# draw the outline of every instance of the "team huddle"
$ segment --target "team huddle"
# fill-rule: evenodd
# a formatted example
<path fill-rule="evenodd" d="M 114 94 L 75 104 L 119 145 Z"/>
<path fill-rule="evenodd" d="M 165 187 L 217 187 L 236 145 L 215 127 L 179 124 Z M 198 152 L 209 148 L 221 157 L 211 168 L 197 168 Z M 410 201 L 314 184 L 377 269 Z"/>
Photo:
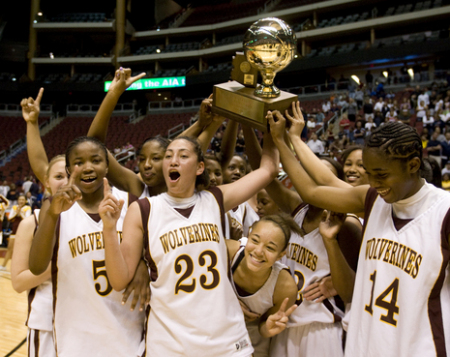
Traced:
<path fill-rule="evenodd" d="M 202 102 L 198 121 L 172 141 L 159 137 L 147 139 L 139 150 L 139 174 L 120 165 L 104 144 L 109 120 L 122 92 L 144 74 L 132 77 L 131 70 L 119 68 L 87 135 L 70 142 L 65 153 L 47 161 L 37 125 L 42 92 L 21 102 L 24 119 L 27 123 L 27 144 L 30 163 L 37 178 L 44 183 L 51 197 L 29 217 L 23 217 L 17 229 L 11 269 L 13 287 L 19 292 L 29 290 L 28 334 L 29 356 L 147 356 L 156 357 L 179 356 L 291 357 L 304 356 L 447 356 L 450 352 L 450 214 L 450 194 L 422 180 L 422 142 L 414 129 L 400 122 L 386 123 L 372 133 L 364 147 L 353 147 L 343 154 L 344 169 L 336 161 L 318 158 L 300 138 L 305 123 L 297 101 L 288 112 L 267 112 L 271 132 L 264 133 L 262 148 L 254 130 L 242 124 L 248 164 L 243 156 L 234 154 L 238 122 L 228 121 L 221 156 L 207 153 L 209 143 L 226 118 L 211 114 L 211 97 Z M 289 189 L 277 179 L 280 160 L 295 189 Z M 342 170 L 352 172 L 358 179 L 346 180 Z"/>

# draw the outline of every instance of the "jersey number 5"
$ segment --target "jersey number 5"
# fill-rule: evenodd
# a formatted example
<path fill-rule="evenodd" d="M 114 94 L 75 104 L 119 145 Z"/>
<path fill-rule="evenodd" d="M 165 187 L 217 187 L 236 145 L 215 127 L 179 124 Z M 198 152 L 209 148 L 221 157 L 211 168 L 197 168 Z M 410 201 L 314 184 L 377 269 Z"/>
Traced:
<path fill-rule="evenodd" d="M 375 301 L 375 305 L 388 311 L 387 312 L 386 315 L 381 315 L 380 320 L 381 320 L 396 327 L 397 321 L 394 317 L 394 315 L 399 313 L 399 308 L 397 304 L 399 285 L 399 279 L 395 278 L 393 282 L 379 295 Z M 365 305 L 365 310 L 373 316 L 373 297 L 376 278 L 377 271 L 376 270 L 370 275 L 370 279 L 372 282 L 372 287 L 370 301 L 369 305 Z M 385 300 L 391 294 L 389 301 Z"/>
<path fill-rule="evenodd" d="M 180 290 L 188 293 L 192 293 L 195 289 L 196 285 L 196 279 L 192 278 L 190 285 L 183 282 L 192 275 L 194 271 L 194 263 L 191 257 L 185 254 L 182 254 L 175 259 L 174 268 L 176 273 L 179 274 L 182 272 L 183 268 L 181 262 L 184 261 L 186 265 L 186 270 L 178 280 L 175 286 L 175 294 L 177 295 Z M 200 266 L 203 267 L 206 263 L 205 257 L 209 255 L 210 263 L 207 269 L 208 273 L 212 273 L 212 281 L 210 284 L 206 284 L 207 280 L 208 280 L 206 275 L 200 275 L 200 284 L 203 289 L 208 290 L 213 289 L 219 285 L 220 280 L 220 276 L 219 271 L 215 269 L 218 261 L 215 252 L 210 250 L 206 250 L 200 254 L 198 261 Z"/>
<path fill-rule="evenodd" d="M 97 261 L 93 260 L 93 277 L 95 282 L 98 278 L 103 277 L 106 281 L 106 287 L 103 291 L 101 284 L 98 282 L 95 283 L 95 289 L 98 294 L 102 296 L 106 296 L 112 291 L 112 287 L 107 276 L 107 274 L 105 266 L 105 260 L 103 260 Z"/>

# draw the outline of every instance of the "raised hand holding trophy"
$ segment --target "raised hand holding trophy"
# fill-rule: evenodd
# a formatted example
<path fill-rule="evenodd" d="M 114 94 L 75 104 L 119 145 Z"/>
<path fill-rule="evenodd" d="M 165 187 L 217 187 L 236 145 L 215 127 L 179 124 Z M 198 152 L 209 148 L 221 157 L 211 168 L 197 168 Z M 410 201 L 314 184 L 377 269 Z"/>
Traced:
<path fill-rule="evenodd" d="M 276 73 L 288 66 L 295 56 L 297 47 L 295 35 L 290 27 L 282 20 L 275 18 L 264 18 L 256 22 L 249 28 L 244 37 L 244 53 L 247 61 L 242 61 L 242 56 L 237 55 L 234 59 L 234 72 L 242 72 L 242 81 L 231 81 L 214 86 L 213 106 L 212 111 L 223 116 L 249 125 L 263 131 L 267 131 L 267 122 L 265 117 L 268 110 L 278 110 L 282 112 L 291 107 L 291 103 L 298 100 L 297 95 L 281 91 L 273 84 Z M 253 89 L 256 79 L 252 80 L 251 67 L 258 69 L 262 77 L 262 83 Z M 232 79 L 238 79 L 235 74 Z"/>

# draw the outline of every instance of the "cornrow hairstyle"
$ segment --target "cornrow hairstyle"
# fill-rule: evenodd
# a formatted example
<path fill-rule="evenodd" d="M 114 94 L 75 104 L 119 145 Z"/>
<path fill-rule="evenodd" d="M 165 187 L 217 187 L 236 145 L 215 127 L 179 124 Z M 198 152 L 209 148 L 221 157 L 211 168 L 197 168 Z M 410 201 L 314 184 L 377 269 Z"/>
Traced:
<path fill-rule="evenodd" d="M 182 139 L 187 141 L 191 143 L 193 147 L 193 151 L 197 157 L 197 162 L 201 162 L 205 163 L 204 155 L 200 144 L 196 138 L 185 136 L 181 136 L 176 138 L 171 142 Z M 209 188 L 210 183 L 209 174 L 205 167 L 202 174 L 197 175 L 195 184 L 197 191 L 200 191 Z"/>
<path fill-rule="evenodd" d="M 159 136 L 146 138 L 138 150 L 138 154 L 140 153 L 145 144 L 149 142 L 154 141 L 158 142 L 159 144 L 164 150 L 167 149 L 167 148 L 171 141 L 168 139 L 158 135 Z"/>
<path fill-rule="evenodd" d="M 286 213 L 280 212 L 279 214 L 263 216 L 260 220 L 255 222 L 252 226 L 252 230 L 261 222 L 270 222 L 274 224 L 280 228 L 283 233 L 285 239 L 285 243 L 282 250 L 283 251 L 286 249 L 292 232 L 302 235 L 302 230 L 292 217 Z"/>
<path fill-rule="evenodd" d="M 415 157 L 419 158 L 421 162 L 421 169 L 423 169 L 422 150 L 422 143 L 418 134 L 415 129 L 401 122 L 390 122 L 381 126 L 373 131 L 366 141 L 365 148 L 376 148 L 380 150 L 388 156 L 392 158 L 407 161 Z"/>
<path fill-rule="evenodd" d="M 71 153 L 75 147 L 76 147 L 80 144 L 87 142 L 90 142 L 97 145 L 102 152 L 104 153 L 107 166 L 109 165 L 108 152 L 108 151 L 104 143 L 95 137 L 81 136 L 72 141 L 68 146 L 66 150 L 65 156 L 66 162 L 66 170 L 69 176 L 71 172 L 67 171 L 70 166 L 69 158 Z"/>
<path fill-rule="evenodd" d="M 207 160 L 216 161 L 220 166 L 221 164 L 221 163 L 219 159 L 215 154 L 211 153 L 207 153 L 204 155 L 204 159 Z"/>

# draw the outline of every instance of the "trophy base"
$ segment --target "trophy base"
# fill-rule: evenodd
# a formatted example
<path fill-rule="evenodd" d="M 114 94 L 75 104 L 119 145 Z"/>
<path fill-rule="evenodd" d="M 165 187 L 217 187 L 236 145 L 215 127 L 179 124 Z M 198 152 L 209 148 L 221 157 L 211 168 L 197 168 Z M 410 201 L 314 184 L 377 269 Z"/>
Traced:
<path fill-rule="evenodd" d="M 291 102 L 299 101 L 296 94 L 280 91 L 280 95 L 275 98 L 262 98 L 254 95 L 254 89 L 246 87 L 235 81 L 231 81 L 221 84 L 215 85 L 213 91 L 213 99 L 212 112 L 223 116 L 226 118 L 231 119 L 258 129 L 264 132 L 268 130 L 268 124 L 266 119 L 267 111 L 278 110 L 284 115 L 285 110 L 291 108 Z"/>

